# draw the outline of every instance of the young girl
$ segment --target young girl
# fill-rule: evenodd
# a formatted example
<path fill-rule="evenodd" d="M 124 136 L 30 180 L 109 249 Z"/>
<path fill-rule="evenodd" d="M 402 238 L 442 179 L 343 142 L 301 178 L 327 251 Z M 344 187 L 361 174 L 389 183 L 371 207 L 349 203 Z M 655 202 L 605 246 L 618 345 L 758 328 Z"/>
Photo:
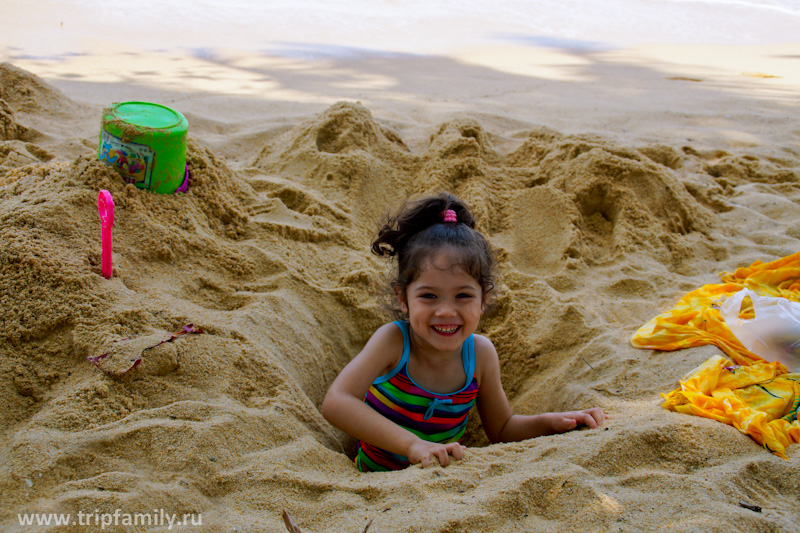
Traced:
<path fill-rule="evenodd" d="M 469 411 L 476 403 L 485 432 L 491 442 L 508 442 L 568 431 L 582 425 L 596 429 L 607 417 L 601 408 L 527 416 L 513 415 L 501 383 L 499 359 L 492 343 L 485 337 L 473 334 L 488 303 L 488 294 L 492 290 L 494 261 L 487 240 L 474 229 L 475 221 L 466 206 L 454 196 L 442 194 L 420 200 L 404 209 L 381 229 L 371 249 L 379 256 L 393 256 L 397 259 L 398 273 L 393 286 L 399 306 L 406 319 L 384 325 L 375 332 L 363 349 L 341 372 L 329 389 L 322 407 L 322 413 L 329 422 L 360 441 L 356 464 L 361 471 L 382 471 L 403 469 L 413 462 L 428 466 L 433 456 L 445 467 L 451 458 L 461 459 L 465 448 L 458 443 L 466 428 Z"/>

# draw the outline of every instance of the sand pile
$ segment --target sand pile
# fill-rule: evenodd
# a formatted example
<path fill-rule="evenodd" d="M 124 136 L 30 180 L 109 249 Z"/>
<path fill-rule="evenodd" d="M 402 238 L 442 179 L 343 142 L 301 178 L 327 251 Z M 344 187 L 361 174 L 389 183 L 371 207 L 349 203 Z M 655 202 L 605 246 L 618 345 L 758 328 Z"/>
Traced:
<path fill-rule="evenodd" d="M 716 279 L 715 272 L 796 252 L 800 235 L 800 151 L 789 143 L 766 150 L 699 149 L 685 143 L 621 146 L 598 136 L 565 135 L 532 123 L 522 139 L 516 131 L 487 131 L 479 120 L 460 114 L 434 128 L 423 148 L 411 150 L 401 133 L 359 103 L 341 102 L 280 132 L 251 140 L 242 150 L 253 155 L 234 164 L 211 152 L 203 138 L 190 138 L 191 189 L 183 196 L 162 196 L 128 186 L 93 154 L 101 109 L 77 104 L 32 75 L 5 64 L 0 69 L 0 236 L 0 321 L 0 400 L 4 404 L 0 475 L 3 530 L 18 530 L 17 512 L 150 512 L 199 513 L 207 531 L 281 531 L 283 508 L 307 531 L 361 531 L 371 519 L 370 531 L 473 531 L 581 529 L 635 531 L 652 528 L 791 530 L 797 524 L 800 450 L 789 448 L 790 462 L 775 457 L 728 425 L 662 410 L 658 393 L 672 390 L 680 377 L 716 351 L 709 347 L 673 353 L 648 353 L 628 346 L 631 333 L 685 292 Z M 605 428 L 488 447 L 476 414 L 468 431 L 469 454 L 459 465 L 383 474 L 359 474 L 352 465 L 353 440 L 327 425 L 318 410 L 329 383 L 386 319 L 386 265 L 368 254 L 368 244 L 382 216 L 403 198 L 448 190 L 469 202 L 499 256 L 501 274 L 496 313 L 481 325 L 500 352 L 505 387 L 517 413 L 602 406 L 613 418 Z M 106 375 L 88 361 L 124 337 L 177 331 L 191 322 L 204 331 L 145 351 L 140 365 L 120 378 Z M 114 278 L 101 277 L 97 190 L 109 189 L 116 203 Z M 741 501 L 764 508 L 760 514 L 740 506 Z"/>

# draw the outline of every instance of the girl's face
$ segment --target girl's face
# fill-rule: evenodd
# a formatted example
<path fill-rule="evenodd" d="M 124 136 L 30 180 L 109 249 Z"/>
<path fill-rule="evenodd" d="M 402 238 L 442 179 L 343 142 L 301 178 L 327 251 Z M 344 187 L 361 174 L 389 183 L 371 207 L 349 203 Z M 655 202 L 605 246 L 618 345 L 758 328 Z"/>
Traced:
<path fill-rule="evenodd" d="M 406 295 L 397 294 L 401 309 L 408 314 L 410 327 L 421 349 L 442 353 L 460 352 L 461 344 L 476 330 L 484 309 L 482 289 L 476 279 L 472 277 L 459 267 L 453 267 L 447 250 L 435 254 L 406 288 Z"/>

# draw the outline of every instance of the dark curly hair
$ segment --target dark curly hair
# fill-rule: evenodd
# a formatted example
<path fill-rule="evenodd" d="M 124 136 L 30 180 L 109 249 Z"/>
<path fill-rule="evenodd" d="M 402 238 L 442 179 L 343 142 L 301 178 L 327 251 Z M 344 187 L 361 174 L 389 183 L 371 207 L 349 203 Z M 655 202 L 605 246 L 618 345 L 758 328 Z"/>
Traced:
<path fill-rule="evenodd" d="M 475 220 L 465 203 L 448 193 L 427 197 L 403 205 L 397 214 L 389 218 L 380 230 L 371 248 L 376 255 L 394 257 L 397 261 L 397 276 L 391 284 L 403 294 L 435 252 L 448 247 L 454 259 L 453 265 L 461 268 L 478 282 L 481 287 L 485 303 L 488 294 L 494 287 L 496 261 L 485 237 L 475 229 Z M 458 222 L 444 222 L 444 215 L 447 210 L 454 210 Z"/>

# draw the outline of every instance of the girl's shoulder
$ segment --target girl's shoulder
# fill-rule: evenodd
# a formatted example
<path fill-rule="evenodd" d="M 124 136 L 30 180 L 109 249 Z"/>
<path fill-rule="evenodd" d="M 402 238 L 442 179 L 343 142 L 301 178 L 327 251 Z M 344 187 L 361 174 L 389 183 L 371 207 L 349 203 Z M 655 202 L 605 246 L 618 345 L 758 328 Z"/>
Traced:
<path fill-rule="evenodd" d="M 381 326 L 375 331 L 370 339 L 370 343 L 373 339 L 377 342 L 392 344 L 399 344 L 402 349 L 404 339 L 402 331 L 399 325 L 394 322 L 390 322 Z"/>
<path fill-rule="evenodd" d="M 373 334 L 363 349 L 374 357 L 381 359 L 385 367 L 384 371 L 380 375 L 387 373 L 393 369 L 401 361 L 404 349 L 404 337 L 400 327 L 396 324 L 390 322 L 378 328 Z"/>
<path fill-rule="evenodd" d="M 484 355 L 496 355 L 496 351 L 494 347 L 492 342 L 486 337 L 482 335 L 478 334 L 473 334 L 475 348 L 476 358 L 479 354 Z"/>
<path fill-rule="evenodd" d="M 480 382 L 485 371 L 493 368 L 499 365 L 499 359 L 495 348 L 493 344 L 487 337 L 478 334 L 474 334 L 475 358 L 475 370 L 476 376 Z"/>

